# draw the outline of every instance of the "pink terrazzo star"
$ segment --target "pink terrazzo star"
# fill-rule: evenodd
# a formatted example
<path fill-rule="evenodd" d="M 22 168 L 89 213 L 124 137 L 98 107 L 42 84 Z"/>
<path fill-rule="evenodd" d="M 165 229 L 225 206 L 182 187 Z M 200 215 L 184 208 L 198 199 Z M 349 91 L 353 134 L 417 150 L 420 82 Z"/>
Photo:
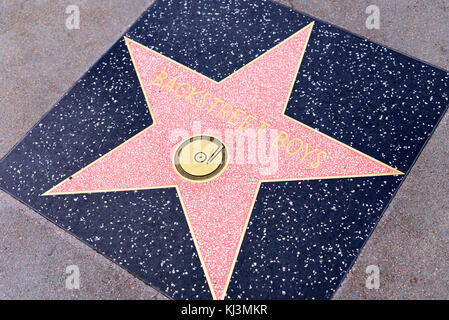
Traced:
<path fill-rule="evenodd" d="M 172 60 L 129 39 L 125 39 L 153 118 L 154 124 L 48 191 L 45 195 L 84 193 L 176 187 L 214 299 L 224 299 L 257 193 L 261 182 L 266 181 L 320 179 L 403 174 L 396 170 L 284 115 L 284 109 L 288 100 L 314 24 L 310 24 L 230 76 L 219 82 L 214 81 Z M 245 134 L 253 129 L 256 138 L 267 130 L 277 130 L 280 135 L 273 143 L 278 150 L 276 171 L 262 175 L 259 164 L 230 162 L 220 176 L 205 182 L 191 182 L 180 176 L 173 167 L 173 155 L 176 148 L 185 137 L 173 141 L 173 135 L 181 130 L 191 131 L 195 121 L 208 128 L 200 134 L 215 134 L 231 129 Z"/>

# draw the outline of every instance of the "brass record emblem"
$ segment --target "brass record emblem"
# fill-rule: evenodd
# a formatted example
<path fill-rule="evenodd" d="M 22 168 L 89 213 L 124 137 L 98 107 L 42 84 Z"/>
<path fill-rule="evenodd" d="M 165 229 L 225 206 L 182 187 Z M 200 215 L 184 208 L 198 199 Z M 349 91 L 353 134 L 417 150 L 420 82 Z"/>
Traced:
<path fill-rule="evenodd" d="M 199 182 L 211 180 L 219 175 L 224 169 L 227 163 L 227 151 L 225 145 L 218 139 L 214 137 L 205 135 L 198 135 L 190 138 L 183 142 L 177 149 L 174 156 L 174 165 L 177 172 L 184 178 L 191 181 Z"/>

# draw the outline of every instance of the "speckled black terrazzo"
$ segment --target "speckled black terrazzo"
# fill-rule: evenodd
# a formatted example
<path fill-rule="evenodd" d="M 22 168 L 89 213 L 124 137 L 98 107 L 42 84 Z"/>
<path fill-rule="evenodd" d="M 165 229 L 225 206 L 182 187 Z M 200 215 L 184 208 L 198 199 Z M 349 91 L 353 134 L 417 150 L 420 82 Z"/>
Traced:
<path fill-rule="evenodd" d="M 290 116 L 404 172 L 408 171 L 449 104 L 449 74 L 271 2 L 255 1 L 166 1 L 158 0 L 125 35 L 215 80 L 220 80 L 309 23 L 316 21 L 286 113 Z M 149 283 L 177 299 L 210 299 L 211 295 L 175 190 L 171 189 L 44 197 L 39 196 L 74 172 L 82 168 L 151 124 L 151 119 L 125 44 L 122 37 L 0 163 L 0 187 Z M 382 177 L 270 183 L 262 184 L 227 293 L 230 299 L 323 299 L 331 297 L 405 176 Z"/>

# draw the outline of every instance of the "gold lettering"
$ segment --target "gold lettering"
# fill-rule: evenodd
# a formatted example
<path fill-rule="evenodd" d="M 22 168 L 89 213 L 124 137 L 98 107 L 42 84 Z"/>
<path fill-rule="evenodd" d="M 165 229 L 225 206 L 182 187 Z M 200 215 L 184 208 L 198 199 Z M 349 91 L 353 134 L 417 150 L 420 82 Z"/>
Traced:
<path fill-rule="evenodd" d="M 199 101 L 196 105 L 197 107 L 201 109 L 205 106 L 206 102 L 206 97 L 212 98 L 212 95 L 210 93 L 206 93 L 203 97 L 202 102 L 202 104 L 199 104 Z"/>
<path fill-rule="evenodd" d="M 152 84 L 157 86 L 161 86 L 166 78 L 168 77 L 168 74 L 166 72 L 162 71 L 154 80 L 153 78 Z"/>
<path fill-rule="evenodd" d="M 192 89 L 190 93 L 185 99 L 185 101 L 191 100 L 190 101 L 190 102 L 193 106 L 194 102 L 192 101 L 192 97 L 196 95 L 204 93 L 204 91 L 195 89 L 193 86 Z"/>
<path fill-rule="evenodd" d="M 234 126 L 238 125 L 235 123 L 231 121 L 234 119 L 238 119 L 238 120 L 242 119 L 238 116 L 238 113 L 245 114 L 246 114 L 246 112 L 240 109 L 236 109 L 238 110 L 235 110 L 231 117 L 229 118 L 227 122 L 232 125 Z"/>
<path fill-rule="evenodd" d="M 256 136 L 258 136 L 261 130 L 266 127 L 270 127 L 271 125 L 262 120 L 259 121 L 263 124 L 259 127 L 259 128 L 256 133 Z"/>
<path fill-rule="evenodd" d="M 314 165 L 312 162 L 310 164 L 312 168 L 318 168 L 320 165 L 320 156 L 322 155 L 324 160 L 325 159 L 327 158 L 327 152 L 323 151 L 320 151 L 317 155 L 317 161 Z"/>
<path fill-rule="evenodd" d="M 248 115 L 238 128 L 242 130 L 242 131 L 246 131 L 245 125 L 248 124 L 250 124 L 249 120 L 252 119 L 257 119 L 257 118 L 251 115 Z M 257 134 L 256 135 L 257 137 Z"/>
<path fill-rule="evenodd" d="M 178 94 L 178 92 L 182 87 L 187 86 L 188 86 L 189 90 L 191 89 L 191 85 L 188 83 L 183 83 L 177 87 L 174 92 L 175 96 L 179 98 L 183 97 L 188 93 L 186 92 L 183 94 Z"/>
<path fill-rule="evenodd" d="M 305 158 L 311 154 L 312 154 L 316 151 L 319 151 L 319 149 L 314 149 L 311 151 L 307 150 L 309 149 L 309 144 L 307 143 L 305 147 L 305 153 L 301 160 L 303 160 L 301 161 L 305 160 Z"/>
<path fill-rule="evenodd" d="M 228 103 L 225 103 L 221 109 L 216 115 L 218 118 L 221 113 L 222 115 L 222 120 L 225 121 L 226 114 L 227 114 L 233 111 L 234 107 Z M 228 109 L 225 108 L 228 107 Z"/>
<path fill-rule="evenodd" d="M 286 147 L 286 151 L 289 155 L 293 155 L 297 154 L 302 150 L 303 144 L 303 140 L 299 138 L 293 138 L 287 143 Z M 290 146 L 294 141 L 299 141 L 300 143 L 300 147 L 298 148 L 293 152 L 290 151 Z"/>
<path fill-rule="evenodd" d="M 211 106 L 207 112 L 208 113 L 209 113 L 219 104 L 224 102 L 224 101 L 216 97 L 214 97 L 214 101 L 215 101 L 213 105 Z"/>
<path fill-rule="evenodd" d="M 175 77 L 162 86 L 162 89 L 168 88 L 169 90 L 167 91 L 171 92 L 177 81 L 177 77 Z"/>
<path fill-rule="evenodd" d="M 286 132 L 282 131 L 281 130 L 279 134 L 273 142 L 273 145 L 275 145 L 279 148 L 283 146 L 288 138 L 288 134 Z"/>
<path fill-rule="evenodd" d="M 214 101 L 207 111 L 208 114 L 215 110 L 219 110 L 214 116 L 233 126 L 238 128 L 244 132 L 253 127 L 256 131 L 255 136 L 257 137 L 263 129 L 272 125 L 241 109 L 235 109 L 234 106 L 217 97 L 210 93 L 207 93 L 199 88 L 195 88 L 191 84 L 187 82 L 177 85 L 178 77 L 169 78 L 169 74 L 162 70 L 152 81 L 152 85 L 158 86 L 171 92 L 174 90 L 174 94 L 177 98 L 181 98 L 200 109 L 205 108 L 209 99 Z M 310 144 L 306 143 L 300 138 L 295 138 L 289 139 L 289 134 L 284 131 L 280 131 L 277 137 L 273 140 L 273 144 L 280 148 L 285 148 L 286 153 L 290 155 L 297 155 L 305 148 L 304 153 L 301 158 L 301 162 L 309 158 L 314 161 L 310 161 L 310 167 L 315 169 L 320 167 L 322 161 L 328 158 L 328 153 L 320 150 L 317 148 L 310 150 Z M 222 104 L 221 109 L 216 107 Z"/>

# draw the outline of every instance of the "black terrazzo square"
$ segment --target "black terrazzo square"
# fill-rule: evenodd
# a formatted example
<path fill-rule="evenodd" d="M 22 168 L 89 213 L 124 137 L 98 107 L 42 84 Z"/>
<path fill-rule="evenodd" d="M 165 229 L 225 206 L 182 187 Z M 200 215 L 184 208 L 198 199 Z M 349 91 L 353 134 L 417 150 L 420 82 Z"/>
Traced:
<path fill-rule="evenodd" d="M 314 23 L 284 114 L 404 174 L 261 182 L 251 215 L 224 291 L 226 299 L 329 299 L 338 287 L 439 122 L 449 105 L 449 73 L 379 45 L 306 15 L 268 1 L 157 0 L 123 36 L 217 82 L 224 79 L 308 25 Z M 86 192 L 48 196 L 42 195 L 152 125 L 153 121 L 125 39 L 121 37 L 112 47 L 61 99 L 52 109 L 0 162 L 0 188 L 17 198 L 42 215 L 141 279 L 175 299 L 211 299 L 212 280 L 205 276 L 204 264 L 200 256 L 176 188 L 113 190 L 106 192 Z"/>

